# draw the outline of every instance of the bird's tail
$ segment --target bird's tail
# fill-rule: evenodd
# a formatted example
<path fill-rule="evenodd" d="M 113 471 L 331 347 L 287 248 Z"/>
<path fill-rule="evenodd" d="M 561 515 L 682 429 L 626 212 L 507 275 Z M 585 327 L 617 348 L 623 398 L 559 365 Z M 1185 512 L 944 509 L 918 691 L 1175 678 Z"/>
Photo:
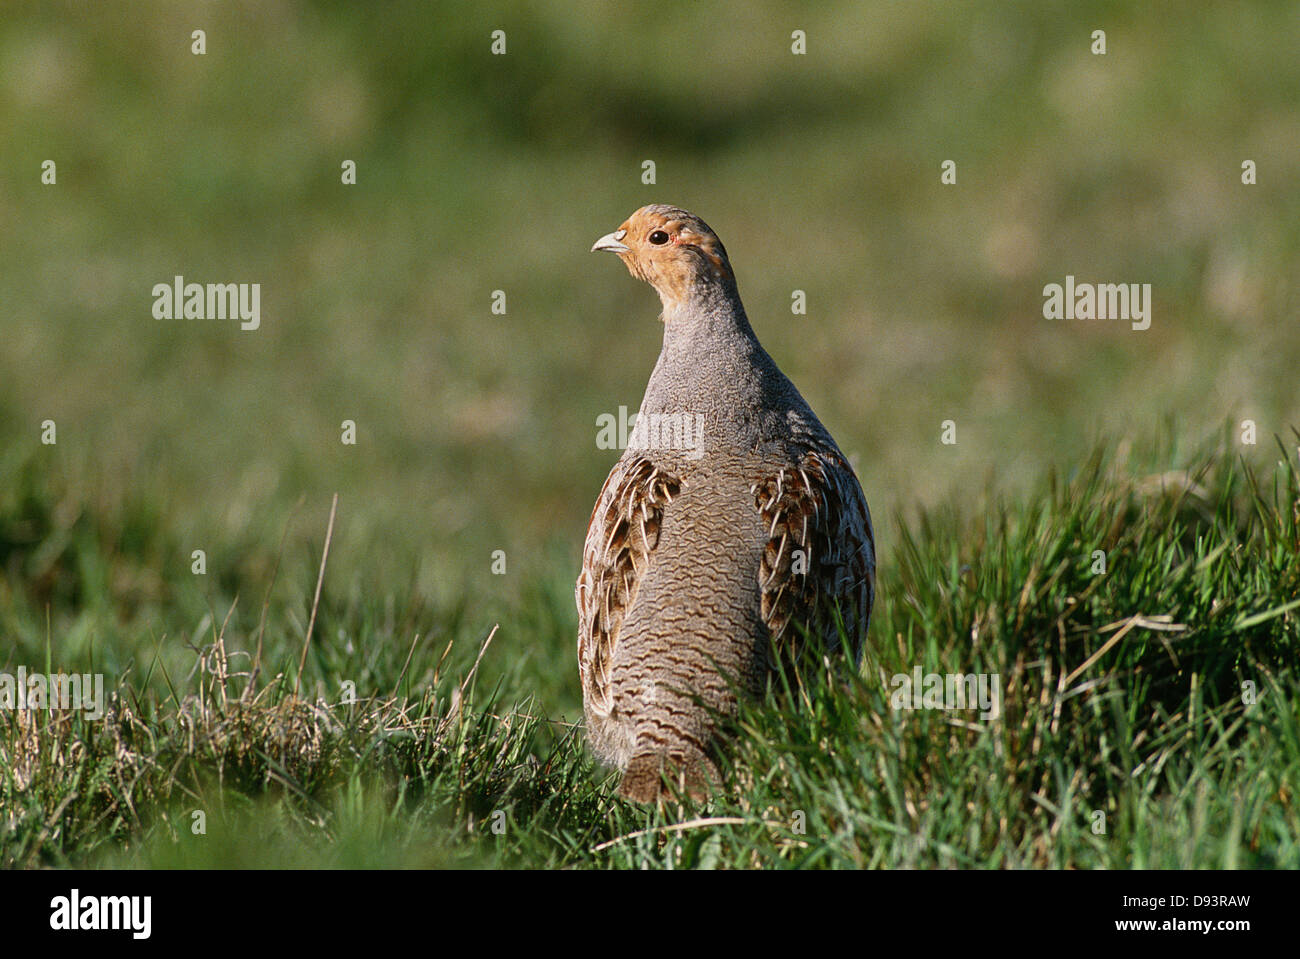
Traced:
<path fill-rule="evenodd" d="M 646 751 L 634 754 L 628 763 L 617 791 L 623 798 L 642 803 L 653 803 L 669 799 L 674 791 L 688 793 L 692 799 L 702 800 L 708 797 L 713 765 L 706 759 L 687 760 L 666 756 L 663 752 Z"/>

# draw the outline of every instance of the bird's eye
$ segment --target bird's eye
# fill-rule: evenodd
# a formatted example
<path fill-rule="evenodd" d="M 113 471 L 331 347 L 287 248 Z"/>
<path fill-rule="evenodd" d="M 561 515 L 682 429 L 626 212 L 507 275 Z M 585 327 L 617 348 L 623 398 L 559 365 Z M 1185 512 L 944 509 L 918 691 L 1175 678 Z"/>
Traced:
<path fill-rule="evenodd" d="M 661 245 L 669 241 L 669 234 L 662 230 L 654 230 L 648 237 L 650 243 L 654 245 Z"/>

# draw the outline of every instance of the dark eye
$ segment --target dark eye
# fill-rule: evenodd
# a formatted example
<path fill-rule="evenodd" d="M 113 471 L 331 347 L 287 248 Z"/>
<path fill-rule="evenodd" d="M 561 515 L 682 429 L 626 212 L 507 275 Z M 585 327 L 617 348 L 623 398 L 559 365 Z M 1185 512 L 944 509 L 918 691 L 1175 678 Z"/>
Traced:
<path fill-rule="evenodd" d="M 649 242 L 654 245 L 661 245 L 669 241 L 669 234 L 662 230 L 656 230 L 651 232 L 648 238 Z"/>

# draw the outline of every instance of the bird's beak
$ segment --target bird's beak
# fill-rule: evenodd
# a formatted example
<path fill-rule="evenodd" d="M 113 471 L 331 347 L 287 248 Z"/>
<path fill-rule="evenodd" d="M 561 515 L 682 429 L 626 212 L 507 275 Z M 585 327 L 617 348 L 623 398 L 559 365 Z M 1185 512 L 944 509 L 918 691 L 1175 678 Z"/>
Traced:
<path fill-rule="evenodd" d="M 627 229 L 620 229 L 601 238 L 592 246 L 592 252 L 599 251 L 608 251 L 620 254 L 630 252 L 630 248 L 621 242 L 627 233 Z"/>

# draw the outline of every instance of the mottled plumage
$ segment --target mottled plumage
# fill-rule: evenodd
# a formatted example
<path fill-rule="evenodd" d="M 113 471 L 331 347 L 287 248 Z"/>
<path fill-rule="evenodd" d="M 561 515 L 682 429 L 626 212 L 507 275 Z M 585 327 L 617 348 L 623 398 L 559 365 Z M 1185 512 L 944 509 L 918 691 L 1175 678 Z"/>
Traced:
<path fill-rule="evenodd" d="M 852 468 L 805 401 L 758 342 L 747 320 L 725 248 L 699 217 L 671 206 L 643 207 L 592 248 L 617 253 L 633 275 L 654 285 L 663 303 L 664 343 L 638 414 L 638 428 L 605 483 L 590 519 L 576 591 L 579 620 L 578 653 L 588 737 L 597 755 L 624 771 L 619 793 L 640 802 L 659 799 L 663 771 L 697 795 L 704 793 L 721 745 L 715 714 L 734 714 L 737 692 L 760 693 L 772 669 L 797 657 L 804 629 L 820 648 L 837 648 L 842 624 L 857 661 L 874 597 L 875 554 L 870 513 Z"/>

